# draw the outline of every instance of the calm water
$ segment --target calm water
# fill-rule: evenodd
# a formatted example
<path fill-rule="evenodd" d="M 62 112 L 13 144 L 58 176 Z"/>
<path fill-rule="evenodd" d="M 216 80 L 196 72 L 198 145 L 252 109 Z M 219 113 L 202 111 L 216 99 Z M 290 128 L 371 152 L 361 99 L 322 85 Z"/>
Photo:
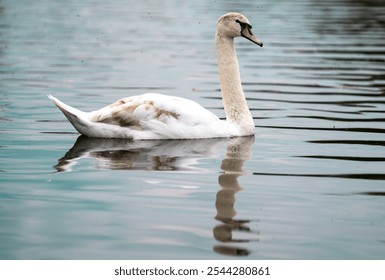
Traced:
<path fill-rule="evenodd" d="M 58 0 L 20 1 L 0 0 L 0 259 L 7 259 L 371 259 L 385 259 L 385 1 L 183 1 L 124 1 L 78 0 L 62 2 Z M 182 141 L 138 141 L 140 142 L 81 138 L 45 96 L 49 93 L 82 110 L 94 110 L 124 96 L 154 91 L 194 99 L 224 118 L 219 92 L 214 35 L 217 18 L 228 11 L 239 11 L 247 16 L 265 47 L 260 48 L 241 38 L 237 42 L 242 79 L 257 129 L 255 138 L 247 138 Z"/>

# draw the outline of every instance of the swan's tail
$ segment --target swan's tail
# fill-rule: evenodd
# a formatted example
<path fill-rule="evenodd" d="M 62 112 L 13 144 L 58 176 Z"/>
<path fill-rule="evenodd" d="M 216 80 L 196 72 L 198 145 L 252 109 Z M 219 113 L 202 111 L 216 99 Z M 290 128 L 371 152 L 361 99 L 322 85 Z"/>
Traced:
<path fill-rule="evenodd" d="M 88 114 L 70 106 L 62 102 L 56 98 L 51 95 L 48 95 L 48 97 L 63 113 L 66 117 L 76 129 L 76 130 L 82 134 L 87 135 L 87 133 L 85 133 L 85 129 L 89 126 L 89 121 L 87 117 Z"/>

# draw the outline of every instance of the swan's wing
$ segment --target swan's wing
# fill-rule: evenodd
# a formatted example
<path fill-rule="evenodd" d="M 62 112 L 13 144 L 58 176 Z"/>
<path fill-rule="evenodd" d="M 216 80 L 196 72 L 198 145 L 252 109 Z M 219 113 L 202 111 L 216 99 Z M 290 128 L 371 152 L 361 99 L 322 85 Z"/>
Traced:
<path fill-rule="evenodd" d="M 178 123 L 188 126 L 194 126 L 202 124 L 206 124 L 219 121 L 218 117 L 194 101 L 178 97 L 152 93 L 145 94 L 121 99 L 116 102 L 97 111 L 91 113 L 91 121 L 115 125 L 123 127 L 128 127 L 132 129 L 141 130 L 145 129 L 153 124 L 164 124 L 175 125 Z"/>

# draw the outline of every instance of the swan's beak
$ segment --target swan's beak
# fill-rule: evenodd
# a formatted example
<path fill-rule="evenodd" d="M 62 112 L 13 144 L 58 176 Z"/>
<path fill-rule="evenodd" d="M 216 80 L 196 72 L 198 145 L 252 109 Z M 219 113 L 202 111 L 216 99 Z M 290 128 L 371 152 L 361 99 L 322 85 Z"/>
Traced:
<path fill-rule="evenodd" d="M 263 44 L 260 39 L 259 39 L 252 33 L 251 29 L 251 25 L 246 25 L 242 28 L 241 33 L 242 37 L 243 37 L 260 46 L 261 48 L 263 45 Z"/>

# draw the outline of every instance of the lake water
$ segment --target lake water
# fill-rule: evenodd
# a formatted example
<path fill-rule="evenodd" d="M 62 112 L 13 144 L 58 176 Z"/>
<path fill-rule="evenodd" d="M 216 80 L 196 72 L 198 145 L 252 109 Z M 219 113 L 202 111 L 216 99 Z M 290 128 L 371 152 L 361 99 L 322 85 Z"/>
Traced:
<path fill-rule="evenodd" d="M 0 0 L 0 259 L 385 259 L 385 1 L 369 1 L 283 1 L 129 1 L 74 0 L 70 1 L 48 0 L 28 1 Z M 185 141 L 136 141 L 81 138 L 45 95 L 52 94 L 79 109 L 92 111 L 123 97 L 148 92 L 157 92 L 194 99 L 223 119 L 224 113 L 220 97 L 214 37 L 217 18 L 231 10 L 245 14 L 253 25 L 253 30 L 265 44 L 261 49 L 240 37 L 236 42 L 243 84 L 256 126 L 255 137 Z"/>

